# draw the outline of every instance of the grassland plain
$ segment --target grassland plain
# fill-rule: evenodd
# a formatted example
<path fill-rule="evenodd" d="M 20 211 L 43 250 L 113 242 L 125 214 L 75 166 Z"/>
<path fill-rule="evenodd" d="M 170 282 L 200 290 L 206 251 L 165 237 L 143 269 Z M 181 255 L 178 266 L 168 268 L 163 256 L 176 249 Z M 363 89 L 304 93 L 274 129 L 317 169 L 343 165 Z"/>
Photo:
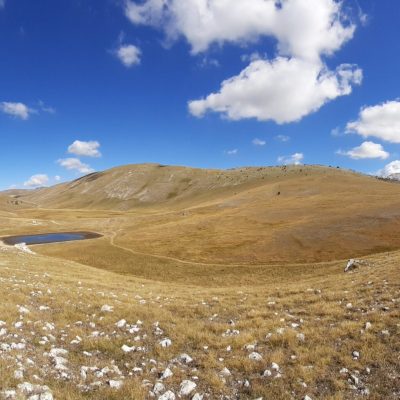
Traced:
<path fill-rule="evenodd" d="M 240 399 L 353 399 L 359 396 L 374 399 L 398 399 L 400 395 L 400 300 L 399 247 L 400 185 L 329 168 L 309 167 L 243 169 L 225 172 L 143 165 L 124 167 L 51 188 L 30 192 L 12 191 L 0 195 L 0 235 L 80 230 L 100 232 L 104 237 L 83 242 L 33 246 L 34 255 L 6 246 L 0 246 L 0 390 L 4 397 L 50 399 L 145 399 L 149 398 Z M 360 257 L 366 262 L 354 271 L 344 274 L 345 258 Z"/>

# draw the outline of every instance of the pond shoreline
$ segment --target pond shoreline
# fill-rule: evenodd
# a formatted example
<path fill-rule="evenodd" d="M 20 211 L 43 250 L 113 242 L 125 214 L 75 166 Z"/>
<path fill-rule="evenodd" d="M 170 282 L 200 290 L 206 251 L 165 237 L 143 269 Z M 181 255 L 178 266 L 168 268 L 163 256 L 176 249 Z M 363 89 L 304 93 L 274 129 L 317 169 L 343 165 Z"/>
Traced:
<path fill-rule="evenodd" d="M 61 243 L 71 241 L 76 241 L 92 239 L 103 237 L 103 235 L 98 233 L 93 232 L 81 231 L 75 232 L 54 232 L 30 234 L 8 236 L 0 237 L 0 240 L 6 245 L 13 246 L 17 244 L 25 243 L 29 245 L 49 244 L 54 243 Z M 54 237 L 54 240 L 45 240 L 50 237 Z"/>

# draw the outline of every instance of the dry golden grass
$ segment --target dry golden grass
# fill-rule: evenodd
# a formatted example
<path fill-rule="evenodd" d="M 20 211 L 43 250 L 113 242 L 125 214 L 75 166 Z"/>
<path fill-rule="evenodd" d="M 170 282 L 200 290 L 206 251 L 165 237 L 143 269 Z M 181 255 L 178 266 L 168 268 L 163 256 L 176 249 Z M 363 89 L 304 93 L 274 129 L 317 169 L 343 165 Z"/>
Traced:
<path fill-rule="evenodd" d="M 214 398 L 249 398 L 300 399 L 305 395 L 320 399 L 352 399 L 358 392 L 349 388 L 348 374 L 340 374 L 340 368 L 346 368 L 360 379 L 359 387 L 368 388 L 372 399 L 394 399 L 399 397 L 400 295 L 399 269 L 400 253 L 389 253 L 369 258 L 370 265 L 344 275 L 342 262 L 331 266 L 323 274 L 291 276 L 284 270 L 279 281 L 257 285 L 235 285 L 217 288 L 169 282 L 165 283 L 120 275 L 45 256 L 25 254 L 9 249 L 0 252 L 2 302 L 0 306 L 0 314 L 10 332 L 15 332 L 14 343 L 25 337 L 28 350 L 22 353 L 22 359 L 31 358 L 36 364 L 25 369 L 24 381 L 34 382 L 34 375 L 39 375 L 59 399 L 93 398 L 98 399 L 126 398 L 136 399 L 145 398 L 163 370 L 169 365 L 175 374 L 163 383 L 177 394 L 181 381 L 198 376 L 196 391 Z M 95 365 L 101 368 L 112 365 L 112 359 L 126 377 L 123 389 L 115 392 L 105 384 L 99 389 L 83 395 L 77 387 L 81 366 Z M 68 349 L 68 368 L 75 377 L 65 382 L 52 377 L 50 360 L 42 355 L 53 346 Z M 17 381 L 12 377 L 17 365 L 10 361 L 0 363 L 1 382 L 0 391 L 16 386 Z M 133 336 L 117 329 L 114 324 L 123 318 L 132 323 L 143 320 L 140 342 L 133 342 Z M 120 350 L 123 344 L 136 345 L 146 346 L 146 352 L 125 354 Z M 17 305 L 23 305 L 31 311 L 23 317 L 24 327 L 16 330 L 12 325 L 21 318 Z M 250 361 L 245 345 L 256 344 L 255 350 L 263 356 L 261 361 Z M 195 360 L 189 366 L 172 361 L 182 353 L 187 353 Z M 38 345 L 38 339 L 51 332 L 56 338 L 53 343 Z M 172 346 L 164 349 L 157 344 L 163 336 L 172 339 Z M 279 364 L 281 377 L 274 379 L 275 372 L 270 368 L 273 362 Z M 143 373 L 135 377 L 128 374 L 136 366 L 143 367 Z M 100 310 L 104 303 L 113 306 L 114 312 L 104 314 Z M 55 331 L 45 332 L 42 328 L 47 321 L 55 324 Z M 164 333 L 160 336 L 155 336 L 153 323 L 158 322 Z M 222 380 L 220 373 L 225 366 L 232 374 Z M 222 336 L 229 329 L 241 332 L 236 336 Z M 79 335 L 83 340 L 75 346 L 69 342 Z M 102 337 L 91 338 L 92 331 L 105 332 Z M 261 376 L 266 368 L 272 371 L 273 377 Z M 353 360 L 352 351 L 360 351 L 360 359 Z M 142 382 L 147 379 L 152 385 L 144 390 Z M 366 322 L 371 322 L 373 328 L 363 332 Z M 83 350 L 94 353 L 89 359 L 83 355 Z M 297 333 L 305 334 L 304 342 L 298 339 Z M 39 312 L 40 304 L 51 308 Z M 13 360 L 19 352 L 8 353 Z M 250 387 L 242 386 L 247 379 Z M 156 360 L 158 364 L 152 365 L 150 359 Z M 81 320 L 83 325 L 74 325 Z M 381 333 L 388 330 L 389 336 Z"/>
<path fill-rule="evenodd" d="M 0 339 L 0 344 L 24 343 L 25 349 L 0 349 L 0 392 L 15 388 L 23 381 L 49 386 L 56 399 L 146 399 L 167 366 L 173 371 L 173 376 L 162 381 L 166 389 L 178 394 L 181 382 L 188 379 L 198 384 L 194 392 L 205 395 L 204 399 L 302 399 L 307 395 L 314 399 L 343 400 L 369 394 L 368 399 L 398 399 L 400 395 L 400 295 L 399 252 L 393 250 L 400 247 L 399 206 L 400 186 L 347 172 L 313 167 L 282 169 L 244 169 L 230 172 L 190 170 L 190 182 L 187 169 L 153 166 L 126 167 L 123 172 L 135 170 L 138 190 L 125 199 L 101 197 L 102 190 L 116 180 L 118 189 L 131 183 L 132 176 L 123 178 L 119 169 L 78 182 L 36 192 L 32 195 L 15 193 L 23 204 L 10 204 L 10 193 L 0 196 L 0 236 L 61 231 L 94 231 L 103 234 L 103 238 L 73 243 L 33 246 L 36 256 L 8 247 L 0 247 L 0 318 L 7 332 Z M 68 376 L 61 380 L 48 353 L 53 348 L 67 349 Z M 351 256 L 362 257 L 369 262 L 352 273 L 344 274 L 345 259 Z M 114 325 L 122 319 L 132 326 L 140 319 L 139 332 L 132 332 Z M 84 379 L 81 374 L 81 366 L 99 368 Z M 109 387 L 109 380 L 123 380 L 123 386 L 119 391 Z M 188 365 L 176 359 L 184 352 L 194 359 Z M 172 339 L 172 346 L 163 349 L 158 342 L 165 337 Z M 142 347 L 140 351 L 123 353 L 122 345 Z M 248 357 L 254 350 L 262 356 L 259 362 Z M 113 306 L 113 312 L 101 312 L 103 305 Z M 23 379 L 16 379 L 14 372 L 23 369 Z M 111 369 L 102 375 L 95 377 L 104 366 Z M 137 198 L 144 194 L 148 197 L 141 204 Z M 18 306 L 27 307 L 29 314 L 22 313 Z M 157 336 L 156 322 L 164 333 Z M 92 196 L 80 194 L 81 186 Z M 352 351 L 358 351 L 361 357 L 354 359 Z M 371 322 L 371 329 L 365 330 L 366 322 Z M 165 185 L 172 173 L 171 185 Z M 220 372 L 229 368 L 229 376 Z M 90 384 L 100 381 L 98 388 Z M 262 376 L 267 369 L 271 376 Z"/>
<path fill-rule="evenodd" d="M 139 255 L 156 255 L 166 259 L 209 264 L 248 265 L 319 262 L 356 257 L 400 248 L 400 185 L 338 169 L 308 166 L 284 168 L 251 168 L 228 171 L 186 169 L 181 167 L 161 167 L 157 165 L 141 165 L 118 168 L 73 182 L 20 195 L 18 201 L 38 205 L 34 210 L 15 205 L 14 210 L 20 219 L 7 230 L 7 223 L 2 226 L 3 232 L 13 234 L 21 228 L 22 233 L 42 231 L 45 227 L 54 230 L 84 229 L 103 233 L 113 245 Z M 42 226 L 32 226 L 31 219 L 41 220 Z M 177 197 L 168 198 L 170 190 L 176 191 Z"/>

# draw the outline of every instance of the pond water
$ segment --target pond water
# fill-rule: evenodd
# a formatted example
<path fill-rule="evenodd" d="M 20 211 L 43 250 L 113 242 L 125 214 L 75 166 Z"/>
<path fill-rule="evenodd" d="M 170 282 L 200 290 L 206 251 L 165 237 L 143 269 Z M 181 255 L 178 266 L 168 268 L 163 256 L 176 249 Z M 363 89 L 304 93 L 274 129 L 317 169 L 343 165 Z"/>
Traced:
<path fill-rule="evenodd" d="M 103 236 L 97 233 L 87 232 L 59 232 L 57 233 L 52 233 L 29 235 L 13 236 L 1 238 L 4 243 L 8 245 L 13 245 L 23 243 L 27 245 L 53 243 L 82 240 L 97 238 Z"/>

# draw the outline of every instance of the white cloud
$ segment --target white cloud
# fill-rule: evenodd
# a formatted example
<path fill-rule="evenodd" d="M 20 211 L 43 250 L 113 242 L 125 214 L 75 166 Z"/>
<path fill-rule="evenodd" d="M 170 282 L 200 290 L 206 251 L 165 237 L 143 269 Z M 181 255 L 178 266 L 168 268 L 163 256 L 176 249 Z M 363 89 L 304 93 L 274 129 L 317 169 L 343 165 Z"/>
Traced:
<path fill-rule="evenodd" d="M 209 110 L 222 113 L 231 120 L 237 120 L 245 118 L 255 118 L 261 121 L 273 120 L 280 124 L 297 121 L 309 114 L 316 111 L 327 102 L 341 96 L 350 94 L 352 90 L 352 84 L 361 84 L 362 74 L 361 70 L 351 65 L 341 65 L 335 72 L 327 70 L 325 66 L 321 64 L 310 63 L 299 59 L 280 57 L 272 61 L 264 60 L 254 61 L 238 75 L 223 82 L 219 92 L 210 94 L 204 99 L 189 102 L 189 110 L 194 116 L 201 117 Z"/>
<path fill-rule="evenodd" d="M 282 156 L 278 158 L 278 162 L 282 164 L 289 165 L 301 165 L 304 158 L 304 157 L 303 153 L 295 153 L 290 156 Z"/>
<path fill-rule="evenodd" d="M 377 175 L 385 178 L 394 177 L 399 177 L 400 175 L 400 160 L 395 160 L 386 165 L 385 167 L 377 172 Z"/>
<path fill-rule="evenodd" d="M 261 139 L 256 138 L 252 140 L 252 144 L 256 146 L 262 146 L 266 145 L 266 141 L 265 140 L 261 140 Z"/>
<path fill-rule="evenodd" d="M 262 59 L 267 59 L 267 55 L 262 55 L 258 52 L 257 51 L 250 54 L 245 54 L 241 56 L 241 61 L 246 62 L 250 62 Z"/>
<path fill-rule="evenodd" d="M 400 143 L 400 100 L 390 101 L 375 106 L 367 107 L 361 109 L 358 120 L 348 123 L 346 128 L 348 133 L 353 132 L 358 134 L 364 137 L 368 137 L 372 136 L 393 143 Z"/>
<path fill-rule="evenodd" d="M 337 127 L 333 128 L 330 133 L 332 135 L 330 136 L 336 137 L 343 136 L 344 134 L 342 130 L 338 125 Z"/>
<path fill-rule="evenodd" d="M 343 24 L 342 19 L 341 3 L 333 0 L 288 0 L 284 1 L 266 0 L 239 1 L 225 0 L 146 0 L 140 4 L 127 0 L 125 8 L 126 16 L 135 24 L 146 24 L 162 29 L 171 41 L 182 35 L 191 45 L 193 53 L 203 52 L 213 43 L 221 44 L 227 42 L 242 44 L 254 42 L 261 36 L 275 36 L 279 42 L 278 47 L 281 54 L 312 59 L 319 58 L 319 54 L 331 54 L 341 47 L 343 43 L 352 38 L 355 28 L 353 24 Z"/>
<path fill-rule="evenodd" d="M 0 103 L 0 110 L 4 113 L 14 117 L 26 120 L 28 119 L 31 113 L 35 112 L 35 111 L 29 108 L 29 107 L 22 103 L 18 102 L 4 102 Z"/>
<path fill-rule="evenodd" d="M 143 24 L 153 26 L 164 31 L 168 40 L 172 41 L 182 36 L 190 43 L 193 55 L 205 51 L 213 44 L 221 45 L 227 42 L 238 44 L 253 43 L 265 36 L 276 38 L 278 57 L 272 60 L 260 59 L 256 53 L 250 63 L 240 74 L 224 81 L 219 91 L 211 94 L 202 99 L 189 102 L 189 110 L 194 116 L 201 117 L 208 111 L 218 112 L 230 119 L 256 118 L 261 121 L 273 120 L 279 123 L 287 123 L 297 121 L 309 114 L 316 111 L 327 102 L 351 93 L 352 85 L 362 83 L 362 71 L 355 66 L 342 64 L 334 71 L 330 71 L 322 61 L 322 57 L 332 55 L 354 36 L 355 26 L 343 9 L 341 1 L 329 0 L 261 0 L 243 1 L 221 0 L 144 0 L 139 4 L 130 0 L 126 0 L 125 7 L 126 16 L 135 24 Z"/>
<path fill-rule="evenodd" d="M 280 135 L 282 134 L 278 135 L 275 138 L 280 141 L 283 142 L 288 142 L 290 139 L 290 137 L 285 135 Z"/>
<path fill-rule="evenodd" d="M 94 172 L 94 168 L 93 170 L 88 164 L 83 163 L 77 158 L 66 158 L 64 159 L 58 159 L 57 163 L 68 170 L 75 170 L 83 174 L 88 174 Z"/>
<path fill-rule="evenodd" d="M 62 179 L 61 178 L 59 175 L 56 175 L 54 178 L 55 181 L 58 182 Z"/>
<path fill-rule="evenodd" d="M 366 141 L 359 146 L 352 149 L 348 151 L 342 151 L 340 149 L 337 153 L 341 155 L 344 155 L 356 160 L 363 159 L 368 159 L 375 158 L 386 159 L 391 155 L 383 149 L 382 145 L 370 141 Z"/>
<path fill-rule="evenodd" d="M 202 68 L 212 67 L 216 68 L 220 67 L 220 64 L 218 60 L 214 58 L 210 58 L 206 56 L 202 58 L 199 64 Z"/>
<path fill-rule="evenodd" d="M 48 176 L 45 174 L 37 174 L 32 176 L 24 183 L 25 188 L 26 187 L 32 187 L 30 188 L 45 186 L 48 184 L 49 180 Z"/>
<path fill-rule="evenodd" d="M 101 157 L 101 154 L 99 150 L 100 144 L 98 141 L 85 141 L 75 140 L 68 148 L 68 153 L 80 156 L 95 157 Z"/>
<path fill-rule="evenodd" d="M 141 60 L 141 50 L 136 46 L 129 44 L 131 45 L 121 45 L 116 52 L 116 54 L 120 61 L 127 67 L 132 67 L 132 66 L 140 64 Z"/>
<path fill-rule="evenodd" d="M 43 101 L 39 100 L 38 103 L 39 106 L 41 111 L 51 114 L 55 114 L 56 113 L 56 109 L 53 107 L 46 105 Z"/>
<path fill-rule="evenodd" d="M 234 155 L 238 154 L 238 149 L 231 149 L 233 150 L 228 150 L 224 152 L 228 155 Z"/>

